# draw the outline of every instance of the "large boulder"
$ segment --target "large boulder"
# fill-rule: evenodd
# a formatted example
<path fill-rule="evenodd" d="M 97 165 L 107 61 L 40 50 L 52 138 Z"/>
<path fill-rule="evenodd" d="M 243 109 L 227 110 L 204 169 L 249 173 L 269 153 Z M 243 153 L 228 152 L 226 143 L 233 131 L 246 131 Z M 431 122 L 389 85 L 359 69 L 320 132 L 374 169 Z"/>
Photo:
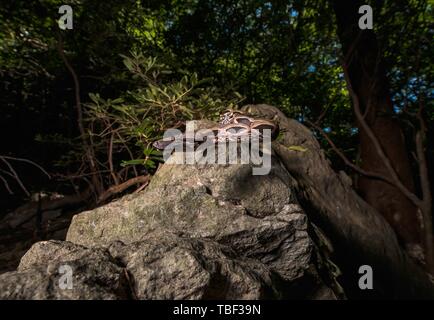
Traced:
<path fill-rule="evenodd" d="M 127 298 L 129 290 L 125 289 L 127 283 L 123 268 L 116 264 L 105 249 L 90 249 L 67 242 L 51 240 L 34 244 L 30 250 L 23 256 L 17 271 L 7 272 L 0 275 L 0 299 L 112 299 Z M 68 288 L 67 273 L 72 270 L 72 288 Z"/>
<path fill-rule="evenodd" d="M 187 165 L 165 164 L 160 168 L 144 191 L 126 196 L 101 207 L 74 216 L 65 242 L 44 242 L 35 244 L 22 259 L 18 271 L 0 275 L 0 296 L 4 298 L 21 298 L 25 299 L 42 298 L 77 298 L 196 299 L 326 298 L 331 300 L 337 297 L 337 285 L 327 267 L 310 234 L 313 230 L 293 191 L 295 181 L 273 154 L 270 173 L 266 175 L 252 175 L 252 164 L 210 165 Z M 66 263 L 72 265 L 75 287 L 66 293 L 53 285 L 59 276 L 58 267 Z M 35 283 L 26 285 L 33 289 L 25 292 L 26 282 L 33 278 Z M 18 289 L 11 279 L 20 284 Z M 97 269 L 105 271 L 98 276 Z"/>
<path fill-rule="evenodd" d="M 185 165 L 164 165 L 156 174 L 145 192 L 129 196 L 105 206 L 75 216 L 68 231 L 67 240 L 88 247 L 107 245 L 116 240 L 128 243 L 139 241 L 151 231 L 162 234 L 172 233 L 182 237 L 211 239 L 217 242 L 231 247 L 242 256 L 255 258 L 265 263 L 285 279 L 291 280 L 300 276 L 311 258 L 312 245 L 307 232 L 307 218 L 291 191 L 292 179 L 275 158 L 269 175 L 252 176 L 252 166 L 247 164 L 231 165 L 205 165 L 201 166 Z"/>

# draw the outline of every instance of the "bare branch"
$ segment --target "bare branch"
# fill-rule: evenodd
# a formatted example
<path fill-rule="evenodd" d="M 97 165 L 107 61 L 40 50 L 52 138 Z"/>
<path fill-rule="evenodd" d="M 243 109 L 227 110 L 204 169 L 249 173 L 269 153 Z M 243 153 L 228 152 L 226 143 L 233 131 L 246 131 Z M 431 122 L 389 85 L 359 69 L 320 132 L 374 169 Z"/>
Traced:
<path fill-rule="evenodd" d="M 10 188 L 8 183 L 7 180 L 0 175 L 0 181 L 1 179 L 5 187 L 11 196 L 12 195 L 14 194 Z"/>
<path fill-rule="evenodd" d="M 109 145 L 108 160 L 110 173 L 114 181 L 115 185 L 117 185 L 119 184 L 119 180 L 114 170 L 113 161 L 113 147 L 114 133 L 112 132 L 110 139 Z"/>
<path fill-rule="evenodd" d="M 343 160 L 345 164 L 355 171 L 362 175 L 381 180 L 390 184 L 394 185 L 393 181 L 387 177 L 374 172 L 367 171 L 352 163 L 339 149 L 330 138 L 324 131 L 324 130 L 317 125 L 308 120 L 305 122 L 310 125 L 319 131 L 324 137 L 338 156 Z"/>
<path fill-rule="evenodd" d="M 113 186 L 108 189 L 98 198 L 97 203 L 102 203 L 113 195 L 121 192 L 125 190 L 131 186 L 137 184 L 142 184 L 147 183 L 150 179 L 150 175 L 145 175 L 147 176 L 140 176 L 132 178 L 118 185 Z"/>
<path fill-rule="evenodd" d="M 36 167 L 41 171 L 50 179 L 51 179 L 51 177 L 49 173 L 42 167 L 36 163 L 30 160 L 21 158 L 7 156 L 1 155 L 0 157 L 5 158 L 3 159 L 14 160 L 28 163 Z"/>
<path fill-rule="evenodd" d="M 97 167 L 95 163 L 96 159 L 91 139 L 90 145 L 86 139 L 86 133 L 83 124 L 83 114 L 80 96 L 80 85 L 77 74 L 69 62 L 64 52 L 62 39 L 59 34 L 57 48 L 60 56 L 66 67 L 71 75 L 73 79 L 76 104 L 77 116 L 77 122 L 80 134 L 85 150 L 87 160 L 89 163 L 92 172 L 98 172 Z M 91 177 L 97 194 L 100 194 L 102 191 L 102 183 L 100 179 L 96 174 Z"/>
<path fill-rule="evenodd" d="M 393 167 L 388 157 L 385 153 L 379 141 L 372 130 L 369 126 L 364 118 L 360 108 L 359 100 L 357 95 L 354 91 L 351 84 L 348 73 L 347 65 L 343 63 L 344 74 L 350 95 L 352 98 L 354 107 L 354 111 L 357 119 L 362 127 L 363 128 L 373 144 L 379 156 L 382 160 L 390 175 L 392 179 L 393 185 L 399 189 L 410 201 L 418 207 L 422 206 L 421 205 L 421 199 L 408 189 L 401 181 L 397 173 Z"/>
<path fill-rule="evenodd" d="M 30 196 L 30 194 L 29 192 L 22 182 L 17 173 L 12 166 L 4 157 L 0 157 L 0 158 L 8 167 L 11 173 L 13 174 L 14 178 L 17 182 L 21 188 L 25 193 L 28 196 Z"/>

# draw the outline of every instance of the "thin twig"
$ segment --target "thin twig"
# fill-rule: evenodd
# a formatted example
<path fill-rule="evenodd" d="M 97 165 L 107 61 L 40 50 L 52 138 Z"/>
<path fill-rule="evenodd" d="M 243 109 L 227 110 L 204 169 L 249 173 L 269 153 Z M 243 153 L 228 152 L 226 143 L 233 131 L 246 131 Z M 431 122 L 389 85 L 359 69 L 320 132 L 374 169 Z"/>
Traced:
<path fill-rule="evenodd" d="M 10 160 L 14 160 L 24 162 L 31 164 L 41 170 L 47 177 L 51 179 L 51 177 L 49 173 L 42 167 L 36 163 L 30 160 L 21 158 L 7 156 L 1 155 L 0 157 Z"/>
<path fill-rule="evenodd" d="M 0 175 L 0 180 L 2 180 L 5 186 L 5 187 L 11 196 L 12 195 L 14 194 L 10 188 L 8 183 L 7 180 Z"/>
<path fill-rule="evenodd" d="M 319 131 L 324 137 L 338 156 L 344 161 L 344 163 L 352 169 L 360 174 L 365 176 L 382 180 L 390 184 L 394 185 L 393 181 L 388 178 L 387 177 L 377 173 L 373 172 L 367 171 L 352 163 L 339 149 L 330 138 L 324 131 L 324 130 L 317 125 L 308 120 L 305 122 L 310 125 Z"/>
<path fill-rule="evenodd" d="M 115 185 L 117 185 L 119 184 L 119 180 L 114 171 L 113 160 L 113 145 L 114 135 L 113 131 L 110 138 L 109 145 L 108 160 L 110 173 L 113 178 Z"/>
<path fill-rule="evenodd" d="M 12 166 L 4 157 L 0 157 L 0 158 L 8 167 L 11 173 L 13 174 L 14 178 L 17 182 L 21 188 L 25 193 L 28 196 L 30 196 L 30 194 L 29 192 L 24 185 L 19 177 L 17 173 Z"/>
<path fill-rule="evenodd" d="M 85 150 L 86 157 L 89 164 L 92 172 L 98 172 L 97 167 L 95 163 L 95 155 L 92 143 L 91 141 L 90 145 L 86 139 L 86 134 L 83 123 L 83 114 L 80 96 L 80 85 L 77 74 L 69 62 L 64 52 L 62 39 L 59 34 L 57 48 L 60 56 L 66 67 L 71 75 L 73 79 L 77 116 L 77 122 L 80 134 Z M 98 195 L 101 191 L 102 187 L 102 183 L 100 179 L 97 175 L 92 175 L 92 182 L 94 185 Z"/>
<path fill-rule="evenodd" d="M 67 175 L 57 174 L 53 175 L 53 176 L 63 180 L 67 180 L 76 178 L 80 178 L 84 177 L 91 176 L 97 173 L 108 173 L 111 171 L 109 170 L 101 170 L 97 172 L 82 173 L 81 175 L 81 173 L 73 175 Z"/>
<path fill-rule="evenodd" d="M 116 130 L 116 133 L 118 137 L 121 141 L 122 143 L 125 147 L 129 155 L 131 160 L 135 159 L 132 152 L 125 142 L 121 135 Z M 135 165 L 132 166 L 135 175 L 136 177 L 139 176 Z"/>
<path fill-rule="evenodd" d="M 97 203 L 102 203 L 113 195 L 121 192 L 125 190 L 131 186 L 135 184 L 143 183 L 147 183 L 151 177 L 148 175 L 145 176 L 140 176 L 132 178 L 118 185 L 114 186 L 111 187 L 101 194 L 102 195 L 98 198 Z"/>

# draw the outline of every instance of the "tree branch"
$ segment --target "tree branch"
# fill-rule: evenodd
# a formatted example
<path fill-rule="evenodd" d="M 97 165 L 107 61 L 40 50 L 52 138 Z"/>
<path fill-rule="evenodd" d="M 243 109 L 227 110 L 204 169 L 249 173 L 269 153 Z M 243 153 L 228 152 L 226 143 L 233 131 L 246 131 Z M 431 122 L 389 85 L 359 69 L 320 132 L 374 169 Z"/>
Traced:
<path fill-rule="evenodd" d="M 412 203 L 418 207 L 422 206 L 421 205 L 421 200 L 402 183 L 398 175 L 395 170 L 391 164 L 390 160 L 384 151 L 379 141 L 372 130 L 367 123 L 360 109 L 359 100 L 357 96 L 352 87 L 351 82 L 349 78 L 347 66 L 345 63 L 343 63 L 344 75 L 345 76 L 348 89 L 353 101 L 354 111 L 357 119 L 362 127 L 363 128 L 373 144 L 379 156 L 382 160 L 391 176 L 391 180 L 394 186 L 398 188 Z"/>
<path fill-rule="evenodd" d="M 21 188 L 27 196 L 30 196 L 30 194 L 29 192 L 22 182 L 17 173 L 14 169 L 12 165 L 2 156 L 1 155 L 0 159 L 7 165 L 10 172 Z"/>
<path fill-rule="evenodd" d="M 50 179 L 51 179 L 51 177 L 49 173 L 42 167 L 36 163 L 30 160 L 21 158 L 6 156 L 2 155 L 1 157 L 5 159 L 18 161 L 25 162 L 31 164 L 36 167 L 40 170 Z"/>
<path fill-rule="evenodd" d="M 394 182 L 392 180 L 385 176 L 374 172 L 367 171 L 352 163 L 339 149 L 330 138 L 324 131 L 322 128 L 308 120 L 307 119 L 306 123 L 318 130 L 324 137 L 338 156 L 343 160 L 345 164 L 355 171 L 362 175 L 373 178 L 381 180 L 388 183 L 394 186 Z"/>
<path fill-rule="evenodd" d="M 11 196 L 12 195 L 14 194 L 10 188 L 8 183 L 7 180 L 0 175 L 0 181 L 1 179 L 5 187 Z"/>
<path fill-rule="evenodd" d="M 89 164 L 92 172 L 99 172 L 95 163 L 96 158 L 94 153 L 93 146 L 89 144 L 86 138 L 86 134 L 83 123 L 83 114 L 80 96 L 80 86 L 77 74 L 69 62 L 64 52 L 63 46 L 63 42 L 59 34 L 57 48 L 60 56 L 66 67 L 71 75 L 73 79 L 77 114 L 77 122 L 80 134 L 85 150 L 86 157 Z M 101 181 L 95 173 L 91 178 L 95 189 L 98 195 L 102 192 L 102 185 Z"/>
<path fill-rule="evenodd" d="M 135 184 L 139 184 L 139 183 L 143 184 L 147 183 L 150 179 L 150 178 L 149 174 L 145 176 L 140 176 L 132 178 L 118 185 L 113 186 L 108 189 L 103 193 L 100 196 L 97 201 L 98 204 L 102 203 L 113 195 L 121 192 L 125 190 L 131 186 Z"/>

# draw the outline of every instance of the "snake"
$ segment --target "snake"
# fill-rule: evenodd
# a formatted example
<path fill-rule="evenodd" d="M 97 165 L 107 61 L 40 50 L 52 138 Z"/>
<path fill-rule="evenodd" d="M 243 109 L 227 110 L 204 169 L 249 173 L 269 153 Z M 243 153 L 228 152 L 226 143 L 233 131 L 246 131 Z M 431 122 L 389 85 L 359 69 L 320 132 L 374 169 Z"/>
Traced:
<path fill-rule="evenodd" d="M 244 137 L 250 137 L 253 131 L 256 129 L 261 140 L 264 130 L 269 129 L 271 132 L 271 140 L 276 139 L 279 133 L 279 127 L 276 122 L 265 119 L 253 117 L 239 110 L 227 110 L 220 115 L 218 125 L 207 129 L 214 133 L 213 141 L 215 143 L 226 141 L 239 141 Z M 154 142 L 153 145 L 156 149 L 162 150 L 167 146 L 175 141 L 180 141 L 184 144 L 192 143 L 194 145 L 199 142 L 203 142 L 205 140 L 199 140 L 195 137 L 193 141 L 188 140 L 184 133 L 180 135 L 161 139 Z"/>

